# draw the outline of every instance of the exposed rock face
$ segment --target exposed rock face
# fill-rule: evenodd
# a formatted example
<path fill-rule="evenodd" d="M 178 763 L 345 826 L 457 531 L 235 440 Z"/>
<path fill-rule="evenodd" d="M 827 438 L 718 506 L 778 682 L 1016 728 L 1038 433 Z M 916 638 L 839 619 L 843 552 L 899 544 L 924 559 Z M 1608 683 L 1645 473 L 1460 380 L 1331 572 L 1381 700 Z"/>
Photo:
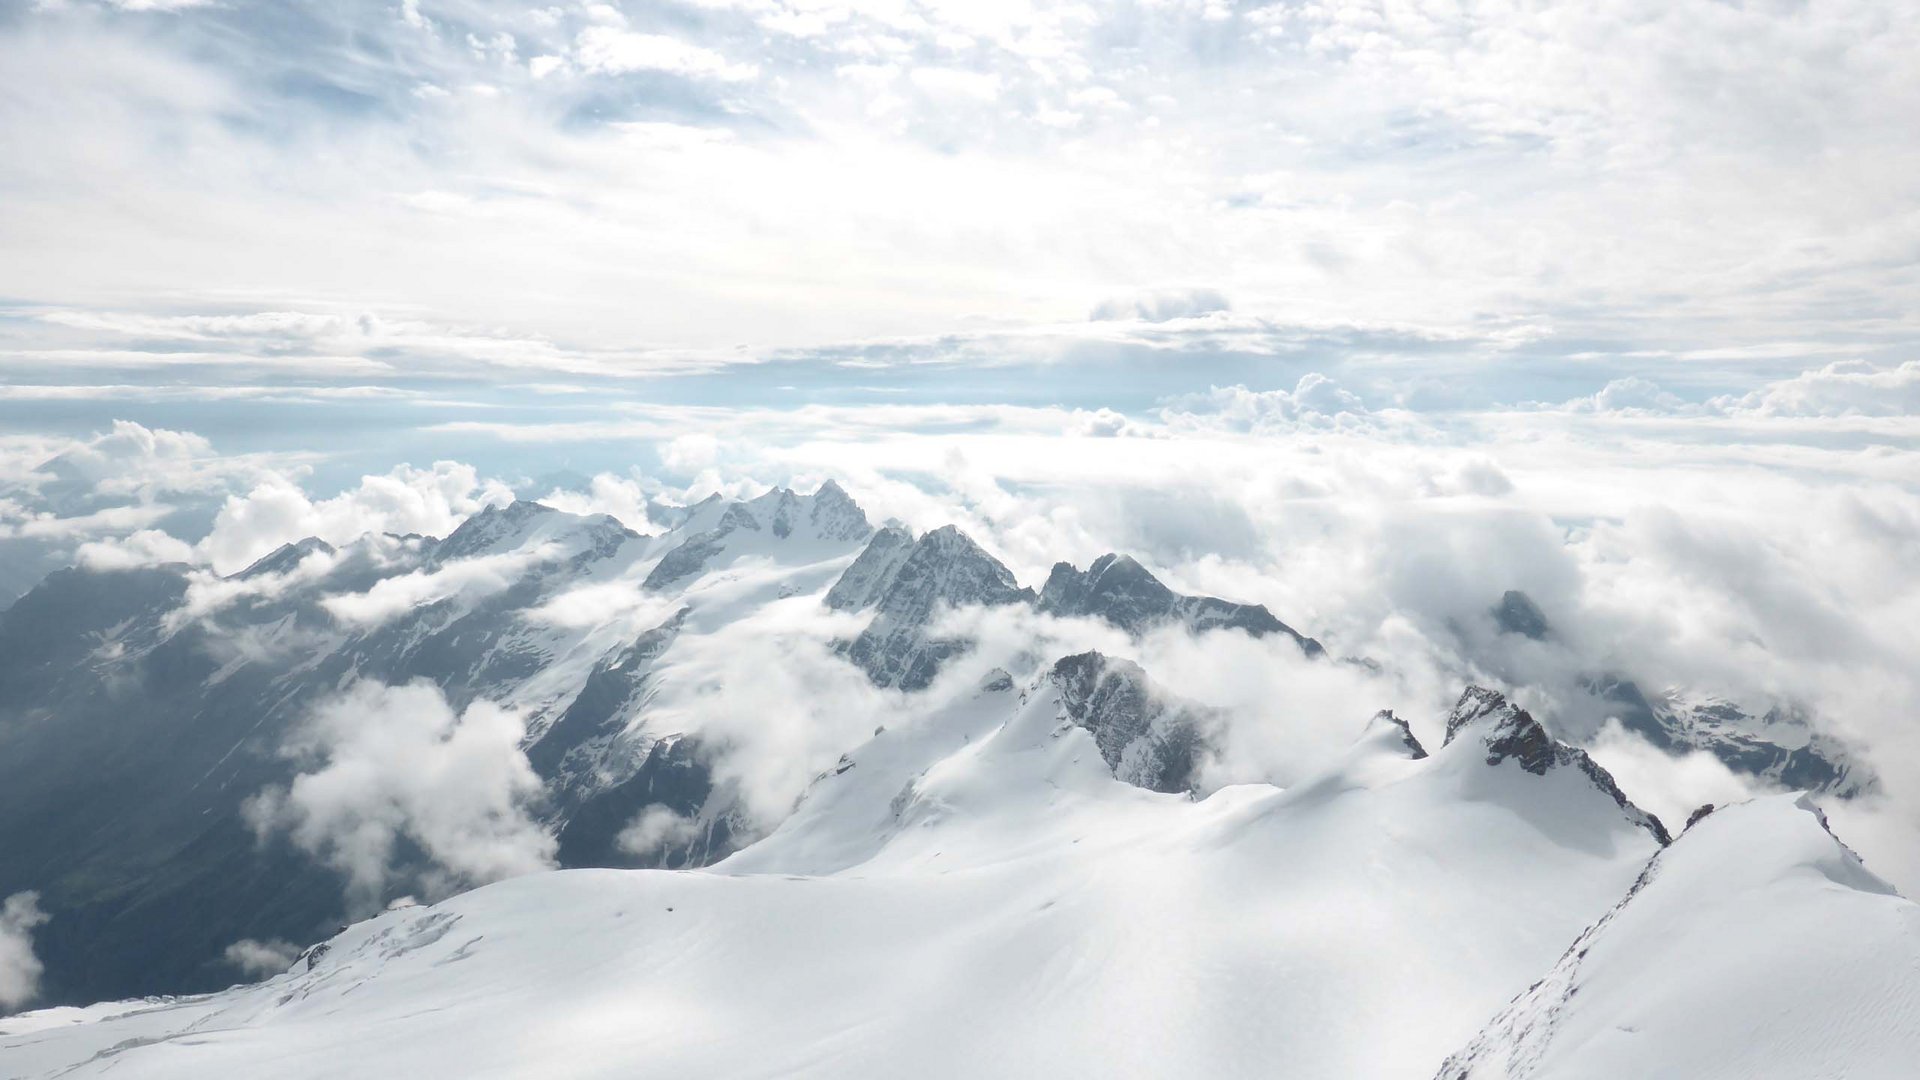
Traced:
<path fill-rule="evenodd" d="M 1181 624 L 1194 633 L 1220 628 L 1244 631 L 1255 638 L 1273 634 L 1289 635 L 1309 657 L 1324 653 L 1321 645 L 1278 620 L 1262 605 L 1239 604 L 1213 597 L 1187 596 L 1175 593 L 1130 556 L 1107 554 L 1094 561 L 1084 573 L 1065 561 L 1056 564 L 1039 595 L 1038 608 L 1045 613 L 1063 616 L 1097 617 L 1135 636 L 1168 624 Z"/>
<path fill-rule="evenodd" d="M 889 525 L 874 533 L 864 549 L 826 594 L 825 603 L 834 610 L 857 611 L 876 606 L 894 583 L 901 566 L 915 547 L 913 534 L 900 525 Z"/>
<path fill-rule="evenodd" d="M 1791 708 L 1776 706 L 1761 715 L 1750 715 L 1732 703 L 1711 698 L 1690 700 L 1672 693 L 1651 701 L 1632 680 L 1606 677 L 1589 680 L 1588 688 L 1608 705 L 1624 727 L 1669 753 L 1680 754 L 1695 750 L 1710 753 L 1736 772 L 1763 779 L 1783 789 L 1824 791 L 1849 797 L 1877 790 L 1877 780 L 1840 741 L 1813 728 L 1811 718 Z"/>
<path fill-rule="evenodd" d="M 828 604 L 844 611 L 873 610 L 873 618 L 860 636 L 842 646 L 845 654 L 879 686 L 912 691 L 929 685 L 942 661 L 971 647 L 965 640 L 932 638 L 928 628 L 938 610 L 974 605 L 995 606 L 1033 601 L 1032 591 L 1019 587 L 1010 571 L 951 524 L 927 533 L 909 545 L 904 543 L 904 530 L 887 529 L 878 534 L 828 595 Z"/>
<path fill-rule="evenodd" d="M 1662 846 L 1671 842 L 1671 836 L 1658 818 L 1634 805 L 1623 793 L 1608 771 L 1582 750 L 1557 741 L 1525 710 L 1517 707 L 1496 691 L 1476 686 L 1468 686 L 1447 719 L 1445 745 L 1452 745 L 1457 738 L 1470 735 L 1484 746 L 1486 764 L 1495 766 L 1511 759 L 1527 772 L 1544 776 L 1551 770 L 1570 766 L 1578 769 L 1598 788 L 1612 798 L 1635 824 L 1647 829 Z"/>
<path fill-rule="evenodd" d="M 1428 754 L 1424 747 L 1414 735 L 1407 721 L 1397 716 L 1390 710 L 1382 710 L 1373 716 L 1370 726 L 1381 725 L 1392 728 L 1405 748 L 1410 759 L 1419 760 L 1427 758 Z"/>
<path fill-rule="evenodd" d="M 654 741 L 644 761 L 627 779 L 584 802 L 567 818 L 558 835 L 560 863 L 565 866 L 591 866 L 684 868 L 714 862 L 733 851 L 741 823 L 714 795 L 713 779 L 704 747 L 693 737 L 673 734 Z M 653 807 L 663 809 L 685 826 L 663 831 L 643 850 L 622 842 L 623 832 Z"/>
<path fill-rule="evenodd" d="M 1516 590 L 1507 590 L 1501 600 L 1492 610 L 1495 623 L 1502 633 L 1519 635 L 1538 641 L 1547 639 L 1551 633 L 1551 626 L 1545 615 L 1526 593 Z"/>
<path fill-rule="evenodd" d="M 1059 690 L 1064 717 L 1092 734 L 1104 760 L 1117 779 L 1150 790 L 1162 792 L 1192 791 L 1198 783 L 1200 768 L 1209 750 L 1207 734 L 1218 722 L 1217 712 L 1169 697 L 1153 685 L 1139 665 L 1092 651 L 1063 658 L 1056 662 L 1044 679 Z"/>
<path fill-rule="evenodd" d="M 576 697 L 526 752 L 529 762 L 540 776 L 548 778 L 561 808 L 591 794 L 598 774 L 617 767 L 618 743 L 640 708 L 652 678 L 654 663 L 676 638 L 690 610 L 682 607 L 669 621 L 640 635 L 632 644 L 597 663 Z"/>

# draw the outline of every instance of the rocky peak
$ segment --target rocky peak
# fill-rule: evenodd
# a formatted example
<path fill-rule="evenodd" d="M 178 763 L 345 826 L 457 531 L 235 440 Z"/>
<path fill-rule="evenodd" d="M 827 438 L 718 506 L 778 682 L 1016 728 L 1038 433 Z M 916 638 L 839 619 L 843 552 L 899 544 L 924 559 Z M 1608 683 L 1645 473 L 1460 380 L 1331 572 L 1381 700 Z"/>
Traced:
<path fill-rule="evenodd" d="M 1412 731 L 1407 721 L 1395 715 L 1392 710 L 1380 710 L 1369 722 L 1369 730 L 1389 730 L 1405 749 L 1409 758 L 1420 761 L 1429 755 Z"/>
<path fill-rule="evenodd" d="M 1463 737 L 1477 739 L 1484 750 L 1486 764 L 1493 767 L 1511 759 L 1531 774 L 1544 776 L 1553 769 L 1570 766 L 1575 767 L 1626 812 L 1630 820 L 1649 831 L 1662 846 L 1671 842 L 1671 836 L 1659 819 L 1630 802 L 1609 773 L 1581 749 L 1556 741 L 1527 711 L 1511 703 L 1500 692 L 1477 686 L 1468 686 L 1447 719 L 1445 745 L 1450 746 Z"/>
<path fill-rule="evenodd" d="M 1293 638 L 1310 657 L 1324 652 L 1318 641 L 1303 636 L 1273 616 L 1265 606 L 1234 603 L 1216 597 L 1188 596 L 1175 593 L 1132 557 L 1110 553 L 1095 560 L 1084 573 L 1065 561 L 1055 565 L 1039 596 L 1038 607 L 1044 613 L 1069 617 L 1097 617 L 1136 636 L 1166 624 L 1179 623 L 1195 634 L 1214 629 L 1237 629 L 1257 638 L 1279 633 Z"/>
<path fill-rule="evenodd" d="M 706 573 L 719 557 L 741 550 L 731 546 L 738 536 L 764 534 L 756 543 L 765 545 L 767 536 L 784 551 L 789 544 L 816 557 L 829 553 L 816 550 L 812 545 L 852 544 L 868 536 L 872 529 L 862 511 L 837 485 L 824 484 L 812 495 L 802 496 L 785 487 L 774 488 L 751 500 L 720 503 L 716 495 L 688 509 L 678 530 L 685 538 L 662 558 L 643 584 L 648 590 L 663 590 Z"/>
<path fill-rule="evenodd" d="M 1551 626 L 1545 615 L 1528 595 L 1518 590 L 1507 590 L 1499 602 L 1490 611 L 1501 633 L 1520 635 L 1537 641 L 1546 639 L 1551 633 Z"/>
<path fill-rule="evenodd" d="M 1155 687 L 1138 664 L 1092 651 L 1060 658 L 1042 678 L 1059 692 L 1063 718 L 1091 733 L 1104 761 L 1117 779 L 1150 790 L 1165 792 L 1192 791 L 1198 782 L 1200 767 L 1208 748 L 1205 735 L 1217 719 L 1212 710 L 1170 697 Z"/>
<path fill-rule="evenodd" d="M 874 618 L 857 638 L 842 649 L 878 685 L 914 690 L 928 685 L 942 660 L 969 648 L 967 641 L 929 639 L 925 629 L 939 607 L 994 606 L 1033 601 L 1032 591 L 1019 587 L 1011 571 L 956 527 L 949 525 L 931 531 L 908 544 L 906 530 L 891 526 L 879 532 L 829 592 L 826 603 L 840 611 L 874 610 Z"/>
<path fill-rule="evenodd" d="M 517 498 L 505 507 L 489 505 L 470 517 L 434 547 L 433 556 L 442 561 L 464 558 L 512 545 L 505 543 L 523 535 L 539 519 L 562 512 L 537 502 Z"/>
<path fill-rule="evenodd" d="M 898 525 L 889 525 L 874 533 L 860 554 L 829 590 L 824 601 L 833 610 L 852 611 L 862 610 L 876 604 L 894 580 L 900 565 L 914 548 L 914 538 L 908 530 Z"/>
<path fill-rule="evenodd" d="M 872 527 L 864 512 L 845 490 L 832 480 L 826 480 L 818 487 L 812 496 L 807 518 L 815 533 L 826 539 L 851 541 L 870 535 Z"/>

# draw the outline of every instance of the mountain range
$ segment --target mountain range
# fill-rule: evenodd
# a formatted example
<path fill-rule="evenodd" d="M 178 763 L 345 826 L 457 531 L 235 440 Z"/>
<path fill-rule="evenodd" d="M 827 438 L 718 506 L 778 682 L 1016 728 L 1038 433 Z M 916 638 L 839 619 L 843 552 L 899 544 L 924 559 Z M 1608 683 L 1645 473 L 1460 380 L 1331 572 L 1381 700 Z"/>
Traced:
<path fill-rule="evenodd" d="M 1846 1060 L 1863 1077 L 1920 1053 L 1920 910 L 1863 867 L 1808 798 L 1786 793 L 1663 823 L 1591 756 L 1497 688 L 1467 685 L 1447 716 L 1412 718 L 1360 705 L 1346 747 L 1287 785 L 1216 782 L 1208 770 L 1232 734 L 1229 709 L 1172 693 L 1132 653 L 1152 634 L 1233 635 L 1307 664 L 1357 664 L 1255 604 L 1177 593 L 1128 555 L 1057 565 L 1035 590 L 960 529 L 876 525 L 832 483 L 674 509 L 658 536 L 523 500 L 480 512 L 445 537 L 370 535 L 345 545 L 293 542 L 225 578 L 188 565 L 56 571 L 0 614 L 0 895 L 33 889 L 52 917 L 35 935 L 49 1009 L 0 1021 L 7 1075 L 846 1075 L 1803 1076 L 1808 1062 Z M 371 895 L 342 851 L 269 824 L 273 802 L 312 793 L 315 713 L 357 686 L 430 687 L 452 715 L 505 709 L 544 866 L 465 893 L 429 835 L 401 834 Z M 804 767 L 810 779 L 771 808 L 746 754 L 755 716 L 729 728 L 701 714 L 715 662 L 737 659 L 748 631 L 786 643 L 801 618 L 828 626 L 821 657 L 888 703 L 888 721 L 830 746 L 754 747 L 753 765 Z M 1617 672 L 1588 682 L 1623 725 L 1664 750 L 1703 749 L 1759 781 L 1846 798 L 1867 789 L 1866 773 L 1787 705 L 1759 717 L 1676 691 L 1651 700 Z M 306 945 L 280 975 L 234 986 L 239 941 Z M 1495 606 L 1505 633 L 1554 632 L 1522 593 Z M 1809 999 L 1865 1014 L 1754 1024 Z M 1007 648 L 1001 625 L 1045 627 Z"/>

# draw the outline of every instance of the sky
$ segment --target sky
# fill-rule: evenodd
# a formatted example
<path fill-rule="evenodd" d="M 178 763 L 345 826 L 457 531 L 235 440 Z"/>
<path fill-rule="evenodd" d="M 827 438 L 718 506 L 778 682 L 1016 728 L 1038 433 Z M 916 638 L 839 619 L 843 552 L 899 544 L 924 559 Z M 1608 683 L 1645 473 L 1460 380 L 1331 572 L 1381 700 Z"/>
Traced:
<path fill-rule="evenodd" d="M 1885 0 L 1523 2 L 1081 3 L 715 0 L 649 4 L 184 0 L 0 2 L 0 590 L 10 599 L 57 565 L 190 561 L 226 574 L 287 540 L 387 531 L 443 534 L 470 512 L 521 493 L 649 528 L 648 503 L 839 479 L 873 515 L 925 528 L 957 520 L 1031 584 L 1055 561 L 1131 550 L 1178 587 L 1266 603 L 1291 624 L 1353 654 L 1462 657 L 1515 681 L 1570 664 L 1628 666 L 1663 686 L 1805 706 L 1874 754 L 1909 832 L 1920 822 L 1920 317 L 1920 22 Z M 1488 657 L 1463 632 L 1509 587 L 1527 590 L 1565 635 L 1567 654 Z"/>
<path fill-rule="evenodd" d="M 1289 391 L 1309 372 L 1330 376 L 1370 406 L 1446 412 L 1614 394 L 1632 404 L 1743 395 L 1834 363 L 1893 373 L 1899 391 L 1850 402 L 1862 411 L 1912 413 L 1916 278 L 1920 30 L 1890 2 L 1115 4 L 733 2 L 559 4 L 42 0 L 0 6 L 0 424 L 79 437 L 122 419 L 209 436 L 231 451 L 320 450 L 355 460 L 326 477 L 436 456 L 540 469 L 649 465 L 659 429 L 698 426 L 688 407 L 772 410 L 937 404 L 1143 411 L 1220 386 Z"/>

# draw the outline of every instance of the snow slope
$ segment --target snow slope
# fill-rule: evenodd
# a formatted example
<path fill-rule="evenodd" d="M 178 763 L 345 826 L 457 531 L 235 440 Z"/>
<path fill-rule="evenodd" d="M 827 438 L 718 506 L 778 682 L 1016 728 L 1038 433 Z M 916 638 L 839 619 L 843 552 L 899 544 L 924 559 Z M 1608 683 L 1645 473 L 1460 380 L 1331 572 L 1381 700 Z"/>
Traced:
<path fill-rule="evenodd" d="M 1920 906 L 1900 897 L 1827 830 L 1822 814 L 1805 798 L 1785 794 L 1721 809 L 1702 819 L 1651 864 L 1628 898 L 1579 938 L 1545 977 L 1517 999 L 1439 1073 L 1443 1080 L 1566 1080 L 1623 1077 L 1749 1080 L 1845 1077 L 1855 1080 L 1912 1077 L 1920 1066 Z"/>
<path fill-rule="evenodd" d="M 794 816 L 765 841 L 701 871 L 566 871 L 512 879 L 427 908 L 391 912 L 339 934 L 314 961 L 262 984 L 195 999 L 114 1005 L 0 1021 L 0 1063 L 22 1076 L 923 1076 L 1425 1076 L 1625 893 L 1659 843 L 1579 768 L 1528 771 L 1517 758 L 1488 761 L 1500 725 L 1478 717 L 1429 758 L 1415 758 L 1401 726 L 1376 717 L 1344 754 L 1295 789 L 1232 786 L 1199 801 L 1121 783 L 1054 680 L 1044 675 L 1023 688 L 999 678 L 941 712 L 879 732 L 818 781 Z"/>

